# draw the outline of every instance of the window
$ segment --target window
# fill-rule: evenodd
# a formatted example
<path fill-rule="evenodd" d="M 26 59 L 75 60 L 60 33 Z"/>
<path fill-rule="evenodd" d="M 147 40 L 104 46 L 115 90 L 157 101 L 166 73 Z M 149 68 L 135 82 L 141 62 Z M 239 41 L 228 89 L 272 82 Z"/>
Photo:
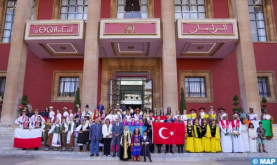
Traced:
<path fill-rule="evenodd" d="M 263 2 L 262 0 L 258 1 L 254 0 L 248 0 L 248 4 L 250 21 L 251 27 L 252 37 L 253 41 L 261 41 L 259 42 L 267 41 L 266 33 L 266 29 L 264 15 Z"/>
<path fill-rule="evenodd" d="M 0 98 L 3 98 L 5 89 L 6 77 L 0 77 Z"/>
<path fill-rule="evenodd" d="M 73 77 L 63 77 L 59 79 L 61 80 L 60 81 L 59 96 L 62 97 L 74 97 L 76 91 L 79 86 L 79 78 Z"/>
<path fill-rule="evenodd" d="M 117 18 L 148 18 L 148 0 L 118 0 L 117 7 Z"/>
<path fill-rule="evenodd" d="M 62 0 L 61 5 L 60 15 L 60 19 L 64 20 L 69 19 L 82 19 L 86 21 L 87 19 L 88 4 L 88 0 Z"/>
<path fill-rule="evenodd" d="M 206 95 L 205 78 L 203 77 L 186 77 L 185 80 L 186 96 L 187 97 L 206 97 Z"/>
<path fill-rule="evenodd" d="M 183 18 L 186 19 L 198 19 L 198 18 L 202 19 L 206 18 L 205 1 L 206 0 L 175 0 L 175 19 Z"/>
<path fill-rule="evenodd" d="M 180 87 L 179 92 L 183 87 L 183 89 L 185 93 L 186 101 L 189 103 L 213 103 L 213 93 L 212 80 L 211 71 L 207 71 L 199 70 L 200 71 L 195 70 L 189 71 L 191 70 L 180 70 L 179 73 L 179 81 Z"/>
<path fill-rule="evenodd" d="M 261 97 L 268 97 L 270 96 L 268 86 L 268 81 L 267 77 L 258 77 L 258 81 L 259 95 Z"/>
<path fill-rule="evenodd" d="M 16 2 L 18 1 L 14 0 L 8 0 L 7 2 L 7 6 L 5 16 L 4 30 L 3 33 L 2 42 L 6 43 L 11 41 L 12 30 L 14 21 L 16 5 Z"/>

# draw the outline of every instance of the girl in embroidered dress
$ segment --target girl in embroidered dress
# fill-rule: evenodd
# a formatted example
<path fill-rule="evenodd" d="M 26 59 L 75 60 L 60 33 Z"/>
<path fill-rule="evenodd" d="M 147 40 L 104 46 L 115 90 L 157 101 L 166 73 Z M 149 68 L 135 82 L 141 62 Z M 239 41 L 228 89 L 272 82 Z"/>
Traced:
<path fill-rule="evenodd" d="M 185 150 L 189 152 L 194 152 L 194 135 L 193 126 L 191 124 L 191 119 L 189 119 L 187 120 L 186 133 L 186 141 Z"/>
<path fill-rule="evenodd" d="M 207 119 L 203 119 L 202 122 L 201 131 L 202 129 L 201 137 L 202 135 L 202 146 L 203 152 L 211 152 L 211 132 L 209 124 L 207 124 Z"/>
<path fill-rule="evenodd" d="M 215 119 L 211 121 L 212 125 L 211 126 L 211 151 L 212 153 L 221 152 L 220 139 L 220 135 L 218 125 L 217 127 Z"/>
<path fill-rule="evenodd" d="M 257 152 L 257 133 L 252 122 L 251 124 L 250 122 L 248 131 L 249 139 L 249 146 L 250 152 Z"/>
<path fill-rule="evenodd" d="M 45 151 L 48 151 L 49 149 L 49 144 L 51 145 L 49 136 L 48 135 L 49 130 L 50 131 L 52 123 L 51 124 L 51 119 L 49 118 L 47 118 L 45 125 L 44 123 L 42 127 L 43 129 L 44 135 L 44 139 Z M 49 138 L 49 142 L 48 141 Z M 52 139 L 51 140 L 52 142 Z"/>
<path fill-rule="evenodd" d="M 131 150 L 130 152 L 131 141 L 130 134 L 131 134 L 127 125 L 126 127 L 125 125 L 123 133 L 121 137 L 121 141 L 120 143 L 121 147 L 120 150 L 121 148 L 120 156 L 120 160 L 128 161 L 126 160 L 131 159 Z"/>
<path fill-rule="evenodd" d="M 202 134 L 202 130 L 200 125 L 199 124 L 199 120 L 196 118 L 194 121 L 194 152 L 203 152 L 202 145 L 202 140 L 201 142 Z"/>
<path fill-rule="evenodd" d="M 73 151 L 75 143 L 74 138 L 75 140 L 74 135 L 74 128 L 75 124 L 73 120 L 73 116 L 72 116 L 69 121 L 68 124 L 67 140 L 67 143 L 68 151 Z"/>
<path fill-rule="evenodd" d="M 131 143 L 132 147 L 132 151 L 133 161 L 140 161 L 141 149 L 141 143 L 140 145 L 141 137 L 140 130 L 137 128 L 135 128 L 133 133 L 132 136 Z"/>
<path fill-rule="evenodd" d="M 54 151 L 57 151 L 60 146 L 61 148 L 61 130 L 60 126 L 59 122 L 60 123 L 59 119 L 56 119 L 55 122 L 54 126 L 53 124 L 49 132 L 48 131 L 48 135 L 52 133 L 53 133 L 53 136 L 51 146 L 55 147 L 54 148 Z"/>

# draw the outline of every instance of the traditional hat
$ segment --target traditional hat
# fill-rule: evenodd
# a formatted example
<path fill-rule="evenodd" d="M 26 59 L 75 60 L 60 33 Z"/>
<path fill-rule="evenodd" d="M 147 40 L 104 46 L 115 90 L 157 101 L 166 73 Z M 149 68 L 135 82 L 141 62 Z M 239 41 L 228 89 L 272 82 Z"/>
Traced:
<path fill-rule="evenodd" d="M 238 116 L 238 114 L 234 114 L 233 117 L 236 116 Z"/>
<path fill-rule="evenodd" d="M 51 106 L 50 105 L 49 110 L 50 108 L 53 109 L 53 106 Z"/>
<path fill-rule="evenodd" d="M 64 110 L 67 110 L 67 107 L 63 107 Z"/>
<path fill-rule="evenodd" d="M 197 111 L 193 108 L 188 111 Z"/>
<path fill-rule="evenodd" d="M 88 103 L 85 107 L 85 108 L 89 108 L 89 107 Z"/>
<path fill-rule="evenodd" d="M 217 110 L 225 110 L 225 109 L 221 107 Z"/>
<path fill-rule="evenodd" d="M 201 107 L 197 110 L 201 110 L 201 109 L 205 110 L 205 108 L 203 107 Z"/>
<path fill-rule="evenodd" d="M 227 114 L 225 112 L 221 117 L 221 118 L 226 117 L 227 117 Z"/>

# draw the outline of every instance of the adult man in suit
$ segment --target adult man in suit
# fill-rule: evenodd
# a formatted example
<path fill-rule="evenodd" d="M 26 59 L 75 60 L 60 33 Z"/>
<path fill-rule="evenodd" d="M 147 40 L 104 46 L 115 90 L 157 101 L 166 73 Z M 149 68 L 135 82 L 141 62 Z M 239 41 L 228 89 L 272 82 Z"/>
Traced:
<path fill-rule="evenodd" d="M 105 109 L 104 105 L 100 102 L 98 106 L 97 107 L 97 108 L 100 112 L 101 116 L 103 112 L 104 109 L 105 111 Z"/>
<path fill-rule="evenodd" d="M 95 124 L 91 125 L 91 126 L 89 134 L 89 140 L 91 140 L 91 155 L 89 156 L 94 156 L 94 151 L 96 154 L 96 156 L 99 156 L 99 141 L 101 140 L 102 136 L 102 126 L 99 122 L 99 119 L 96 119 L 95 122 Z"/>
<path fill-rule="evenodd" d="M 116 155 L 116 144 L 118 147 L 118 156 L 120 156 L 120 142 L 123 131 L 123 126 L 121 122 L 120 124 L 120 118 L 118 117 L 117 116 L 116 121 L 113 125 L 112 129 L 112 133 L 113 147 L 113 157 L 117 156 Z"/>

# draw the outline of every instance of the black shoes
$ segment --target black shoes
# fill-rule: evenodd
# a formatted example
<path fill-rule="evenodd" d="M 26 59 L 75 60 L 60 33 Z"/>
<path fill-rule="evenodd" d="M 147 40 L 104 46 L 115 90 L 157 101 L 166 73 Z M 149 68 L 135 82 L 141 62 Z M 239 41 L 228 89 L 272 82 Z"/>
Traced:
<path fill-rule="evenodd" d="M 99 154 L 96 154 L 96 156 L 99 156 Z"/>
<path fill-rule="evenodd" d="M 93 154 L 90 155 L 91 157 L 95 155 Z M 97 155 L 96 154 L 96 156 L 97 156 Z"/>

